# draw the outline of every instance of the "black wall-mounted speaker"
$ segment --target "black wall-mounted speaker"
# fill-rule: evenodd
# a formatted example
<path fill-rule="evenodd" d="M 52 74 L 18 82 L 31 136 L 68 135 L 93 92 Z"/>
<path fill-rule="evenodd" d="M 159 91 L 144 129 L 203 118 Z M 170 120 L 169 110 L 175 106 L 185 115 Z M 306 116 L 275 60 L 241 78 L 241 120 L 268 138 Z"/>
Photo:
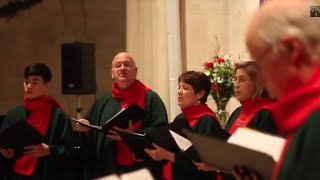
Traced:
<path fill-rule="evenodd" d="M 95 45 L 91 43 L 74 42 L 76 43 L 65 43 L 61 45 L 61 57 L 62 63 L 61 61 L 62 75 L 62 94 L 94 94 L 96 91 L 96 86 L 95 63 Z"/>

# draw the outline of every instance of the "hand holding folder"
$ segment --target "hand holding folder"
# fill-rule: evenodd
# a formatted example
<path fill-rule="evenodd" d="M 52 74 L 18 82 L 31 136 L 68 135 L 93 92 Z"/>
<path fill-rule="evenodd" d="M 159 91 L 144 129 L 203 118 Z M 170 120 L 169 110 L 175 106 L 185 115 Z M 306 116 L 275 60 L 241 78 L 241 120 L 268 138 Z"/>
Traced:
<path fill-rule="evenodd" d="M 129 108 L 124 108 L 122 109 L 112 117 L 108 120 L 107 119 L 106 123 L 101 126 L 97 125 L 87 124 L 80 121 L 76 119 L 72 118 L 70 119 L 86 127 L 90 128 L 94 130 L 97 130 L 103 133 L 107 134 L 109 130 L 113 129 L 114 126 L 116 126 L 120 128 L 124 128 L 128 127 L 128 124 L 131 119 L 133 122 L 133 123 L 139 120 L 140 119 L 144 118 L 145 114 L 145 111 L 141 108 L 138 106 L 134 104 L 133 104 L 128 107 Z"/>
<path fill-rule="evenodd" d="M 118 131 L 119 135 L 122 139 L 129 147 L 132 152 L 136 158 L 145 160 L 150 158 L 148 154 L 143 150 L 146 148 L 150 149 L 154 149 L 153 144 L 154 143 L 162 147 L 171 152 L 175 153 L 182 152 L 186 154 L 189 158 L 195 161 L 199 161 L 200 160 L 195 151 L 192 147 L 192 143 L 187 139 L 183 136 L 182 129 L 187 129 L 191 130 L 191 128 L 187 122 L 183 119 L 170 123 L 170 124 L 153 130 L 147 133 L 141 134 L 137 133 L 133 133 L 123 132 Z"/>
<path fill-rule="evenodd" d="M 14 150 L 16 155 L 18 156 L 22 154 L 25 146 L 35 145 L 40 144 L 44 142 L 44 136 L 39 133 L 38 131 L 28 124 L 25 120 L 22 120 L 8 128 L 4 129 L 0 132 L 0 147 L 6 149 L 12 149 Z"/>
<path fill-rule="evenodd" d="M 240 128 L 227 140 L 229 141 L 224 141 L 218 138 L 205 136 L 190 132 L 185 132 L 187 137 L 192 141 L 195 148 L 197 152 L 203 161 L 204 162 L 211 166 L 228 173 L 232 173 L 236 165 L 242 166 L 246 167 L 251 170 L 258 173 L 263 180 L 271 179 L 273 168 L 275 164 L 279 160 L 280 154 L 284 145 L 285 141 L 283 138 L 277 136 L 271 135 L 247 128 Z"/>

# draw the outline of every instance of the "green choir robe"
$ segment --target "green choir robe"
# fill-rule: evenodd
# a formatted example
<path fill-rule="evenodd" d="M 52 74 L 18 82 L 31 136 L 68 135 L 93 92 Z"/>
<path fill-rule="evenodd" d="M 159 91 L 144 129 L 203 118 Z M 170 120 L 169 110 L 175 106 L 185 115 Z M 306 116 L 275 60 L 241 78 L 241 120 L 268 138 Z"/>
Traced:
<path fill-rule="evenodd" d="M 0 154 L 0 162 L 1 166 L 5 165 L 9 166 L 10 172 L 7 172 L 7 180 L 44 180 L 71 179 L 75 179 L 74 175 L 72 168 L 72 159 L 73 143 L 72 126 L 69 118 L 61 109 L 56 106 L 54 106 L 52 110 L 51 119 L 47 132 L 45 136 L 45 144 L 49 145 L 50 151 L 50 155 L 43 157 L 38 158 L 37 164 L 35 168 L 34 173 L 30 176 L 26 176 L 18 174 L 13 172 L 13 168 L 15 160 L 14 158 L 10 159 L 6 159 Z M 16 123 L 20 120 L 26 120 L 30 112 L 23 107 L 25 106 L 18 106 L 7 113 L 5 118 L 2 124 L 1 129 L 2 130 L 11 126 Z"/>
<path fill-rule="evenodd" d="M 277 130 L 276 126 L 273 119 L 270 111 L 266 109 L 262 109 L 257 112 L 256 113 L 250 123 L 249 123 L 247 127 L 248 127 L 262 131 L 275 134 L 278 133 Z M 240 114 L 242 110 L 242 109 L 241 105 L 240 107 L 236 108 L 231 115 L 226 125 L 225 130 L 228 131 L 231 127 Z"/>
<path fill-rule="evenodd" d="M 93 130 L 88 134 L 84 136 L 85 140 L 84 145 L 87 149 L 87 153 L 85 153 L 85 156 L 88 156 L 87 162 L 83 163 L 88 167 L 85 167 L 85 176 L 89 179 L 103 176 L 108 175 L 114 173 L 121 173 L 125 171 L 124 167 L 119 167 L 117 164 L 117 141 L 109 138 L 104 134 L 100 132 Z M 142 125 L 141 129 L 139 133 L 147 132 L 155 128 L 163 126 L 168 124 L 168 119 L 165 107 L 163 102 L 157 93 L 151 90 L 146 91 L 144 110 L 146 111 L 146 116 L 142 120 Z M 91 124 L 99 125 L 103 125 L 106 121 L 117 113 L 121 108 L 121 100 L 112 97 L 111 93 L 107 93 L 97 100 L 88 113 L 85 118 L 89 120 Z M 129 167 L 128 171 L 133 170 L 141 166 L 148 166 L 152 172 L 155 176 L 160 178 L 162 175 L 162 165 L 158 164 L 151 164 L 146 165 L 142 163 L 136 165 L 136 167 Z"/>
<path fill-rule="evenodd" d="M 313 180 L 320 179 L 320 154 L 319 156 L 320 149 L 320 145 L 319 141 L 320 137 L 320 109 L 313 111 L 308 117 L 307 116 L 305 121 L 298 129 L 293 136 L 284 157 L 279 174 L 277 179 L 280 180 Z"/>
<path fill-rule="evenodd" d="M 172 176 L 173 180 L 210 180 L 215 179 L 216 173 L 212 172 L 205 172 L 197 169 L 197 167 L 193 164 L 192 160 L 191 160 L 182 153 L 176 153 L 175 156 L 175 163 L 172 163 Z M 221 127 L 217 120 L 215 120 L 212 116 L 208 115 L 203 115 L 203 116 L 199 118 L 195 125 L 192 128 L 195 133 L 197 133 L 205 135 L 213 135 L 213 134 L 216 130 L 216 129 Z M 182 112 L 174 119 L 176 120 L 180 119 L 185 117 L 184 116 Z"/>
<path fill-rule="evenodd" d="M 278 133 L 277 130 L 276 126 L 273 119 L 270 111 L 266 109 L 262 109 L 258 111 L 255 114 L 252 119 L 249 123 L 247 127 L 248 127 L 262 131 L 275 134 Z M 236 108 L 231 115 L 226 125 L 225 130 L 228 131 L 230 131 L 229 130 L 237 118 L 238 118 L 242 111 L 242 107 L 241 106 L 237 108 Z M 224 180 L 235 180 L 234 176 L 233 175 L 221 172 L 222 173 L 220 173 L 223 179 Z"/>

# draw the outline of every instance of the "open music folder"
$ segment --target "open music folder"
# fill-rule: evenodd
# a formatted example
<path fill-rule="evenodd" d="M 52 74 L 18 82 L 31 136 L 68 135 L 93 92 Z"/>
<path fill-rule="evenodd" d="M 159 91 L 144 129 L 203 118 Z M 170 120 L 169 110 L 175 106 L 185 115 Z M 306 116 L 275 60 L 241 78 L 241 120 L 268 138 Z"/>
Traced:
<path fill-rule="evenodd" d="M 133 123 L 145 117 L 145 111 L 137 105 L 133 104 L 128 107 L 122 109 L 112 117 L 106 121 L 106 123 L 101 126 L 97 125 L 88 124 L 81 122 L 78 120 L 74 118 L 72 118 L 70 119 L 84 126 L 88 127 L 92 129 L 98 130 L 104 133 L 108 133 L 109 130 L 113 129 L 114 125 L 115 126 L 122 128 L 127 128 L 128 126 L 129 121 L 132 120 Z"/>
<path fill-rule="evenodd" d="M 35 129 L 30 125 L 28 124 L 26 120 L 22 120 L 20 121 L 8 128 L 4 129 L 0 132 L 0 147 L 3 148 L 10 148 L 15 150 L 15 153 L 18 157 L 18 155 L 22 155 L 23 149 L 26 146 L 35 145 L 40 144 L 44 142 L 44 136 L 42 135 Z"/>
<path fill-rule="evenodd" d="M 153 130 L 147 133 L 140 134 L 138 133 L 131 133 L 118 131 L 119 135 L 122 139 L 128 146 L 137 159 L 149 160 L 150 158 L 148 154 L 146 154 L 144 150 L 145 148 L 154 149 L 152 142 L 172 152 L 176 153 L 180 152 L 185 153 L 186 156 L 195 161 L 200 161 L 200 160 L 192 146 L 192 143 L 186 138 L 184 136 L 181 129 L 186 129 L 191 130 L 191 128 L 187 122 L 183 119 L 170 123 L 170 124 Z"/>
<path fill-rule="evenodd" d="M 267 180 L 271 179 L 273 170 L 275 163 L 279 161 L 281 152 L 285 142 L 284 138 L 264 133 L 254 130 L 247 128 L 240 128 L 226 141 L 214 137 L 210 137 L 197 134 L 189 131 L 185 132 L 187 137 L 192 141 L 194 147 L 202 160 L 206 163 L 216 168 L 231 174 L 235 165 L 244 166 L 250 169 L 255 171 L 259 174 L 262 179 Z"/>

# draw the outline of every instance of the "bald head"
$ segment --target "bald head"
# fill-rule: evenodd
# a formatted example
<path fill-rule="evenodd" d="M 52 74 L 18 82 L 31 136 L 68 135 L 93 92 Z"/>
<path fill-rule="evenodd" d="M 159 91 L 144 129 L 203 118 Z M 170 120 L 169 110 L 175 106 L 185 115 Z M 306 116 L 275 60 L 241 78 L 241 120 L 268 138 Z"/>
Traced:
<path fill-rule="evenodd" d="M 112 62 L 112 64 L 111 75 L 117 85 L 118 88 L 121 89 L 126 89 L 132 85 L 135 82 L 137 73 L 137 68 L 134 61 L 132 57 L 129 53 L 125 52 L 119 52 L 114 58 Z"/>
<path fill-rule="evenodd" d="M 117 54 L 116 55 L 113 60 L 112 62 L 112 66 L 114 66 L 114 63 L 119 59 L 126 59 L 131 62 L 134 66 L 136 66 L 135 63 L 134 59 L 133 59 L 132 55 L 126 52 L 121 52 Z"/>

